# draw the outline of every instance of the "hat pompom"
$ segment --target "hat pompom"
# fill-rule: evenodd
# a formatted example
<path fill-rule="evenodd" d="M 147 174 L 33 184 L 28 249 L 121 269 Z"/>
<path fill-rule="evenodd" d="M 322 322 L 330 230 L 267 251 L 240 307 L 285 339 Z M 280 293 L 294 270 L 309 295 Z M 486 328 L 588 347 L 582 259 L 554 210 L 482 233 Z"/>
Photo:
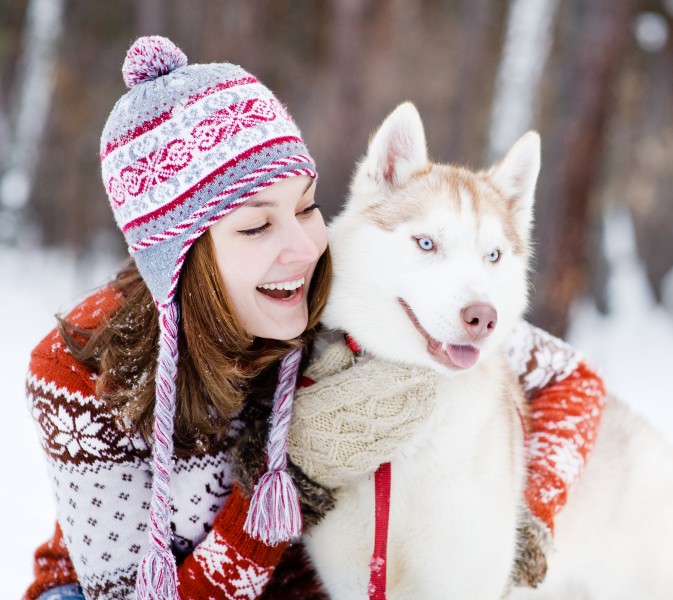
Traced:
<path fill-rule="evenodd" d="M 183 51 L 167 38 L 162 36 L 146 36 L 138 39 L 130 48 L 127 53 L 122 69 L 123 79 L 128 88 L 132 88 L 137 84 L 154 80 L 188 64 L 188 60 Z"/>

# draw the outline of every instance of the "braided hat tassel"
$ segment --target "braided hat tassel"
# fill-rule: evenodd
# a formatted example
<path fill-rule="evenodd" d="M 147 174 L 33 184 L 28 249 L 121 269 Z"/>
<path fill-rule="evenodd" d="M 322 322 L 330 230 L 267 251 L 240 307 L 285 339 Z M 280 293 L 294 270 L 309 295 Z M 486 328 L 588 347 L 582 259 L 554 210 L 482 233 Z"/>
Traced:
<path fill-rule="evenodd" d="M 136 583 L 136 600 L 179 600 L 176 563 L 171 547 L 170 511 L 171 513 L 170 483 L 172 470 L 174 418 L 176 406 L 176 389 L 178 354 L 178 329 L 179 311 L 176 303 L 172 302 L 161 308 L 159 316 L 160 332 L 159 352 L 156 379 L 156 399 L 154 413 L 154 442 L 152 450 L 153 477 L 150 516 L 149 549 L 139 564 Z"/>
<path fill-rule="evenodd" d="M 258 539 L 271 546 L 300 537 L 302 530 L 302 520 L 297 490 L 286 470 L 287 462 L 287 436 L 291 419 L 293 399 L 302 352 L 300 348 L 294 348 L 281 360 L 278 385 L 275 392 L 267 448 L 268 470 L 260 479 L 255 488 L 251 501 L 244 529 L 251 537 Z"/>

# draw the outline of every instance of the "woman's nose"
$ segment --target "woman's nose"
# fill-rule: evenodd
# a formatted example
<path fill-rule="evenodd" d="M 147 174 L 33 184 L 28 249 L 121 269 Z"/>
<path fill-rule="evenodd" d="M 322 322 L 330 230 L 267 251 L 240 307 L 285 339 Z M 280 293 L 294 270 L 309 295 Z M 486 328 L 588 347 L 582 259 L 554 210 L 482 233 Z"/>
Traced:
<path fill-rule="evenodd" d="M 284 238 L 284 246 L 279 255 L 279 263 L 286 264 L 294 262 L 311 263 L 317 261 L 323 250 L 319 246 L 314 230 L 317 227 L 305 227 L 298 223 L 293 227 L 289 227 Z"/>

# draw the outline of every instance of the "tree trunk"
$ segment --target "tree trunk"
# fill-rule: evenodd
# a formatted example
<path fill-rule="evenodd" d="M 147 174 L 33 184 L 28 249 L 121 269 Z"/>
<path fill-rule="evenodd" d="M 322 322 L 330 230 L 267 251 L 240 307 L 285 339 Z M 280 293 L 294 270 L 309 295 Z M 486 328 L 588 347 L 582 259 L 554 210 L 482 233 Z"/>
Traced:
<path fill-rule="evenodd" d="M 492 111 L 487 154 L 487 163 L 491 163 L 501 158 L 515 141 L 532 126 L 537 109 L 537 93 L 541 77 L 548 57 L 551 37 L 550 33 L 558 5 L 558 0 L 512 0 L 508 17 L 504 47 L 496 81 L 496 86 Z"/>
<path fill-rule="evenodd" d="M 154 35 L 165 30 L 166 24 L 166 13 L 168 9 L 168 3 L 161 0 L 140 0 L 135 3 L 135 36 Z"/>
<path fill-rule="evenodd" d="M 492 0 L 463 0 L 460 7 L 460 30 L 454 41 L 453 52 L 456 63 L 456 73 L 453 79 L 460 84 L 447 110 L 449 131 L 447 148 L 449 160 L 463 162 L 466 157 L 479 156 L 482 141 L 474 134 L 480 128 L 476 121 L 475 100 L 479 95 L 480 86 L 484 85 L 483 74 L 489 75 L 487 65 L 489 58 L 488 38 L 492 23 L 496 17 Z M 463 50 L 470 47 L 469 53 Z"/>
<path fill-rule="evenodd" d="M 9 147 L 5 169 L 0 178 L 0 220 L 2 224 L 0 239 L 11 239 L 17 235 L 23 213 L 32 191 L 35 172 L 40 155 L 40 146 L 50 109 L 53 89 L 53 68 L 55 48 L 61 34 L 64 5 L 64 0 L 31 0 L 28 7 L 22 46 L 22 55 L 19 61 L 20 85 L 12 110 L 13 131 L 8 131 L 8 127 L 2 132 Z"/>
<path fill-rule="evenodd" d="M 537 261 L 531 321 L 560 336 L 567 329 L 569 306 L 585 290 L 587 275 L 586 251 L 588 235 L 588 219 L 593 190 L 600 172 L 606 126 L 613 101 L 614 86 L 625 46 L 630 37 L 632 21 L 639 0 L 578 0 L 570 6 L 573 22 L 568 29 L 562 66 L 563 79 L 557 97 L 555 129 L 543 144 L 543 169 L 537 196 Z"/>
<path fill-rule="evenodd" d="M 4 173 L 7 168 L 8 168 L 11 154 L 10 150 L 11 144 L 9 123 L 7 113 L 3 102 L 2 101 L 2 96 L 0 93 L 0 173 Z M 2 90 L 2 81 L 0 78 L 0 90 Z M 2 199 L 0 195 L 0 206 L 2 203 Z"/>
<path fill-rule="evenodd" d="M 631 161 L 635 168 L 625 183 L 629 192 L 629 205 L 633 216 L 638 252 L 644 263 L 646 274 L 657 301 L 663 301 L 663 280 L 673 268 L 673 197 L 670 192 L 673 187 L 673 68 L 673 36 L 669 36 L 666 47 L 648 57 L 648 68 L 644 77 L 642 101 L 635 130 L 639 134 L 632 148 Z"/>
<path fill-rule="evenodd" d="M 332 79 L 326 114 L 331 125 L 329 130 L 331 162 L 330 168 L 321 174 L 321 195 L 325 200 L 330 212 L 341 205 L 343 197 L 337 190 L 343 189 L 343 174 L 351 171 L 355 156 L 355 148 L 361 152 L 366 143 L 366 137 L 362 143 L 361 118 L 364 103 L 363 90 L 365 71 L 365 60 L 368 54 L 364 45 L 366 38 L 364 27 L 364 20 L 366 5 L 365 0 L 339 0 L 333 3 L 333 22 L 329 25 L 332 38 L 330 55 Z"/>

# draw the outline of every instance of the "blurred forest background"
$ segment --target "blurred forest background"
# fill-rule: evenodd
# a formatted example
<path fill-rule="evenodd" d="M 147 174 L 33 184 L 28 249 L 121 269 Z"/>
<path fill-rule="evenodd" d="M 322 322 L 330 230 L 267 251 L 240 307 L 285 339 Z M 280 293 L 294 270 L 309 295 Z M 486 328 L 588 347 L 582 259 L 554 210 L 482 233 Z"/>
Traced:
<path fill-rule="evenodd" d="M 165 34 L 184 50 L 191 62 L 235 62 L 257 75 L 282 98 L 299 124 L 320 169 L 319 201 L 327 218 L 342 204 L 354 162 L 365 150 L 369 134 L 400 101 L 413 100 L 426 124 L 429 149 L 435 160 L 485 166 L 497 158 L 529 127 L 542 132 L 543 166 L 538 188 L 535 291 L 530 320 L 560 335 L 567 331 L 571 302 L 587 294 L 605 311 L 606 265 L 601 241 L 605 211 L 628 208 L 633 220 L 638 251 L 658 301 L 673 282 L 673 0 L 113 0 L 0 0 L 0 245 L 70 248 L 83 260 L 102 251 L 123 256 L 123 241 L 114 224 L 100 177 L 98 151 L 100 131 L 115 101 L 125 92 L 120 68 L 130 43 L 139 35 Z"/>

